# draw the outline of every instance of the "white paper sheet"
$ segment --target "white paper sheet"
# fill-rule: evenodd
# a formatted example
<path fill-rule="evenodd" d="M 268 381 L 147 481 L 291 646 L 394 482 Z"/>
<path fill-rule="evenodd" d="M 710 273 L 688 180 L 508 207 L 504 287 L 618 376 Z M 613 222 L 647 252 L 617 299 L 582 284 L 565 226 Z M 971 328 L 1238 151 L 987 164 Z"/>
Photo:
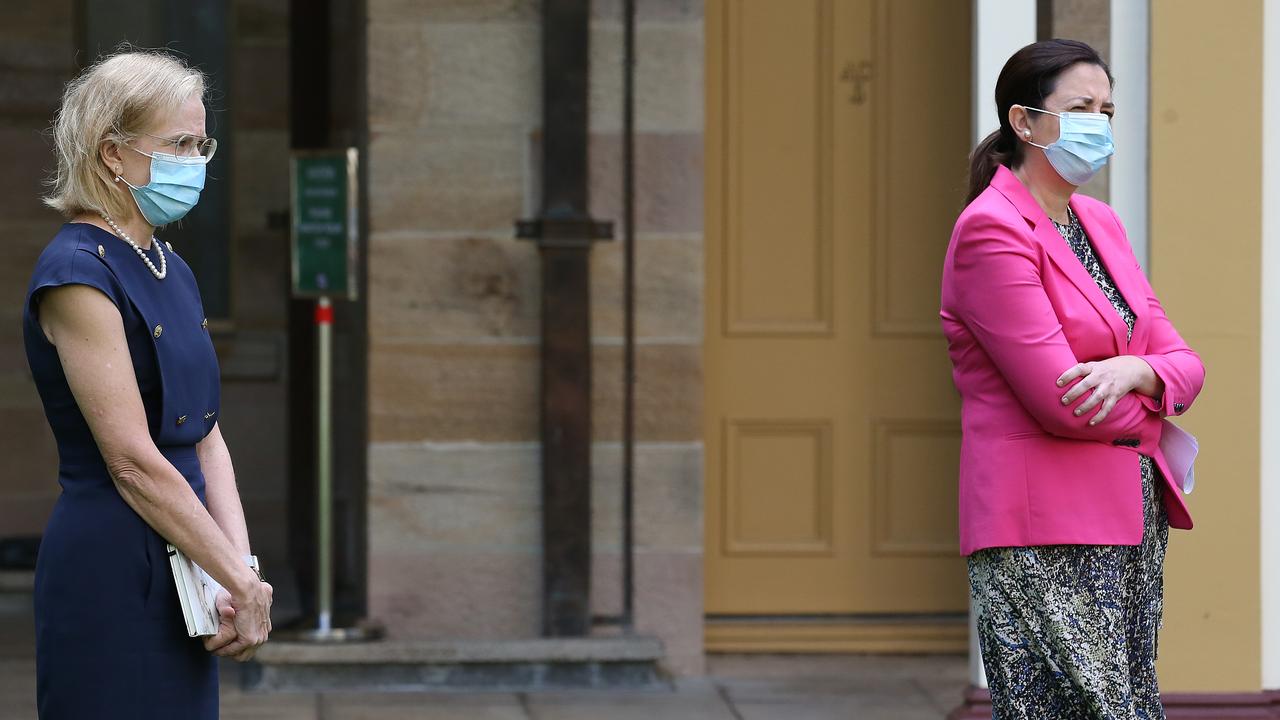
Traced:
<path fill-rule="evenodd" d="M 1185 494 L 1190 494 L 1195 486 L 1194 463 L 1198 453 L 1198 442 L 1196 438 L 1167 419 L 1162 421 L 1162 432 L 1159 446 L 1174 477 L 1172 478 Z"/>

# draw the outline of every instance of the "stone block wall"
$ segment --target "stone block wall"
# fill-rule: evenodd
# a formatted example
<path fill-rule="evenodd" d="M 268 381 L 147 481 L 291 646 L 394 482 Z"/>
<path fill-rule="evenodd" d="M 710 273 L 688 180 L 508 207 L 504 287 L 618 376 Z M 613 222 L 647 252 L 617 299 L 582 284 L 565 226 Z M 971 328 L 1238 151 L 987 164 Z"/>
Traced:
<path fill-rule="evenodd" d="M 540 274 L 536 246 L 513 238 L 513 220 L 536 214 L 539 195 L 541 88 L 539 6 L 531 0 L 369 0 L 370 174 L 370 611 L 397 637 L 510 638 L 537 635 L 540 598 L 540 532 L 538 392 Z M 684 674 L 702 671 L 702 449 L 701 436 L 703 39 L 701 2 L 663 0 L 639 3 L 636 90 L 637 223 L 636 604 L 638 629 L 664 639 L 671 670 Z M 599 243 L 592 250 L 592 322 L 594 343 L 593 606 L 598 615 L 621 610 L 622 250 L 616 241 Z M 621 237 L 622 18 L 620 1 L 595 2 L 591 36 L 591 199 L 593 216 L 615 221 Z"/>
<path fill-rule="evenodd" d="M 56 448 L 28 369 L 21 335 L 23 304 L 34 263 L 62 221 L 58 214 L 42 205 L 39 197 L 47 190 L 43 183 L 55 166 L 51 138 L 47 132 L 59 104 L 63 85 L 75 74 L 72 0 L 55 0 L 42 3 L 19 3 L 6 9 L 5 20 L 0 26 L 0 146 L 5 147 L 6 159 L 0 178 L 0 226 L 3 230 L 3 261 L 0 268 L 0 459 L 0 537 L 41 534 L 58 493 Z"/>

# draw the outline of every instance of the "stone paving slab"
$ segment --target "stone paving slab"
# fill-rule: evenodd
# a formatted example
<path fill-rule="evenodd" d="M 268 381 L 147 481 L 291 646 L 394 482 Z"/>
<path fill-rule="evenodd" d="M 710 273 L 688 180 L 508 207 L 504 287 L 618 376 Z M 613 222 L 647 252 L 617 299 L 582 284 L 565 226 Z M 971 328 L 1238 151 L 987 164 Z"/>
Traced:
<path fill-rule="evenodd" d="M 940 720 L 960 702 L 967 675 L 966 657 L 814 656 L 754 656 L 710 656 L 707 677 L 675 681 L 670 687 L 640 690 L 583 690 L 518 693 L 486 691 L 468 692 L 455 691 L 362 693 L 346 692 L 301 693 L 240 691 L 237 682 L 238 666 L 228 661 L 222 667 L 222 720 Z M 4 720 L 37 720 L 34 705 L 34 640 L 29 615 L 0 614 L 0 717 Z"/>
<path fill-rule="evenodd" d="M 528 715 L 520 697 L 512 694 L 393 693 L 370 693 L 372 694 L 327 695 L 323 697 L 322 720 L 460 720 L 527 720 Z"/>
<path fill-rule="evenodd" d="M 299 694 L 284 693 L 248 695 L 229 688 L 224 680 L 220 701 L 220 720 L 317 720 L 320 716 L 320 697 L 312 693 Z"/>
<path fill-rule="evenodd" d="M 944 716 L 937 713 L 930 708 L 913 705 L 895 705 L 891 706 L 865 705 L 857 703 L 770 704 L 751 703 L 735 705 L 740 720 L 938 720 Z"/>
<path fill-rule="evenodd" d="M 0 660 L 0 707 L 3 711 L 0 715 L 5 720 L 36 720 L 35 699 L 35 670 L 33 658 L 5 658 Z"/>
<path fill-rule="evenodd" d="M 940 657 L 828 655 L 790 656 L 732 655 L 710 657 L 709 671 L 741 720 L 848 720 L 938 720 L 959 703 L 967 678 L 967 664 L 964 658 Z"/>
<path fill-rule="evenodd" d="M 525 696 L 530 720 L 734 720 L 738 717 L 710 679 L 681 682 L 672 690 L 624 691 L 557 692 L 532 693 Z"/>

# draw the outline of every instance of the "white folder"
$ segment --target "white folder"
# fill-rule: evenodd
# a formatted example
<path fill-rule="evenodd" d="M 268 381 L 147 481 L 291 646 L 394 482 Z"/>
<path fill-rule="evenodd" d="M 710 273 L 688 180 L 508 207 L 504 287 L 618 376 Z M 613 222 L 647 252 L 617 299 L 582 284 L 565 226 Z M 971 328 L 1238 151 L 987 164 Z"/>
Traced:
<path fill-rule="evenodd" d="M 1198 442 L 1195 437 L 1165 418 L 1162 422 L 1162 431 L 1159 446 L 1174 477 L 1172 478 L 1185 494 L 1190 494 L 1195 486 L 1194 462 L 1198 453 Z"/>
<path fill-rule="evenodd" d="M 222 587 L 184 553 L 171 544 L 167 544 L 167 551 L 189 637 L 210 636 L 217 634 L 220 622 L 219 614 L 216 605 L 216 597 Z"/>

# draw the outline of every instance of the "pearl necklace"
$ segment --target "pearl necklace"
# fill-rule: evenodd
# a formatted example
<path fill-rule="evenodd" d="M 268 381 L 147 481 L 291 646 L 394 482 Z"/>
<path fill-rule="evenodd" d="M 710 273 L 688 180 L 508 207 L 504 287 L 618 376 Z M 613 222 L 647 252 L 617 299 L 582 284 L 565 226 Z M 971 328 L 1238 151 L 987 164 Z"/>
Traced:
<path fill-rule="evenodd" d="M 163 280 L 167 273 L 167 263 L 164 252 L 158 241 L 152 236 L 152 244 L 157 250 L 160 260 L 160 269 L 156 267 L 143 249 L 105 213 L 100 214 L 119 237 L 129 244 L 143 261 L 157 280 Z"/>

